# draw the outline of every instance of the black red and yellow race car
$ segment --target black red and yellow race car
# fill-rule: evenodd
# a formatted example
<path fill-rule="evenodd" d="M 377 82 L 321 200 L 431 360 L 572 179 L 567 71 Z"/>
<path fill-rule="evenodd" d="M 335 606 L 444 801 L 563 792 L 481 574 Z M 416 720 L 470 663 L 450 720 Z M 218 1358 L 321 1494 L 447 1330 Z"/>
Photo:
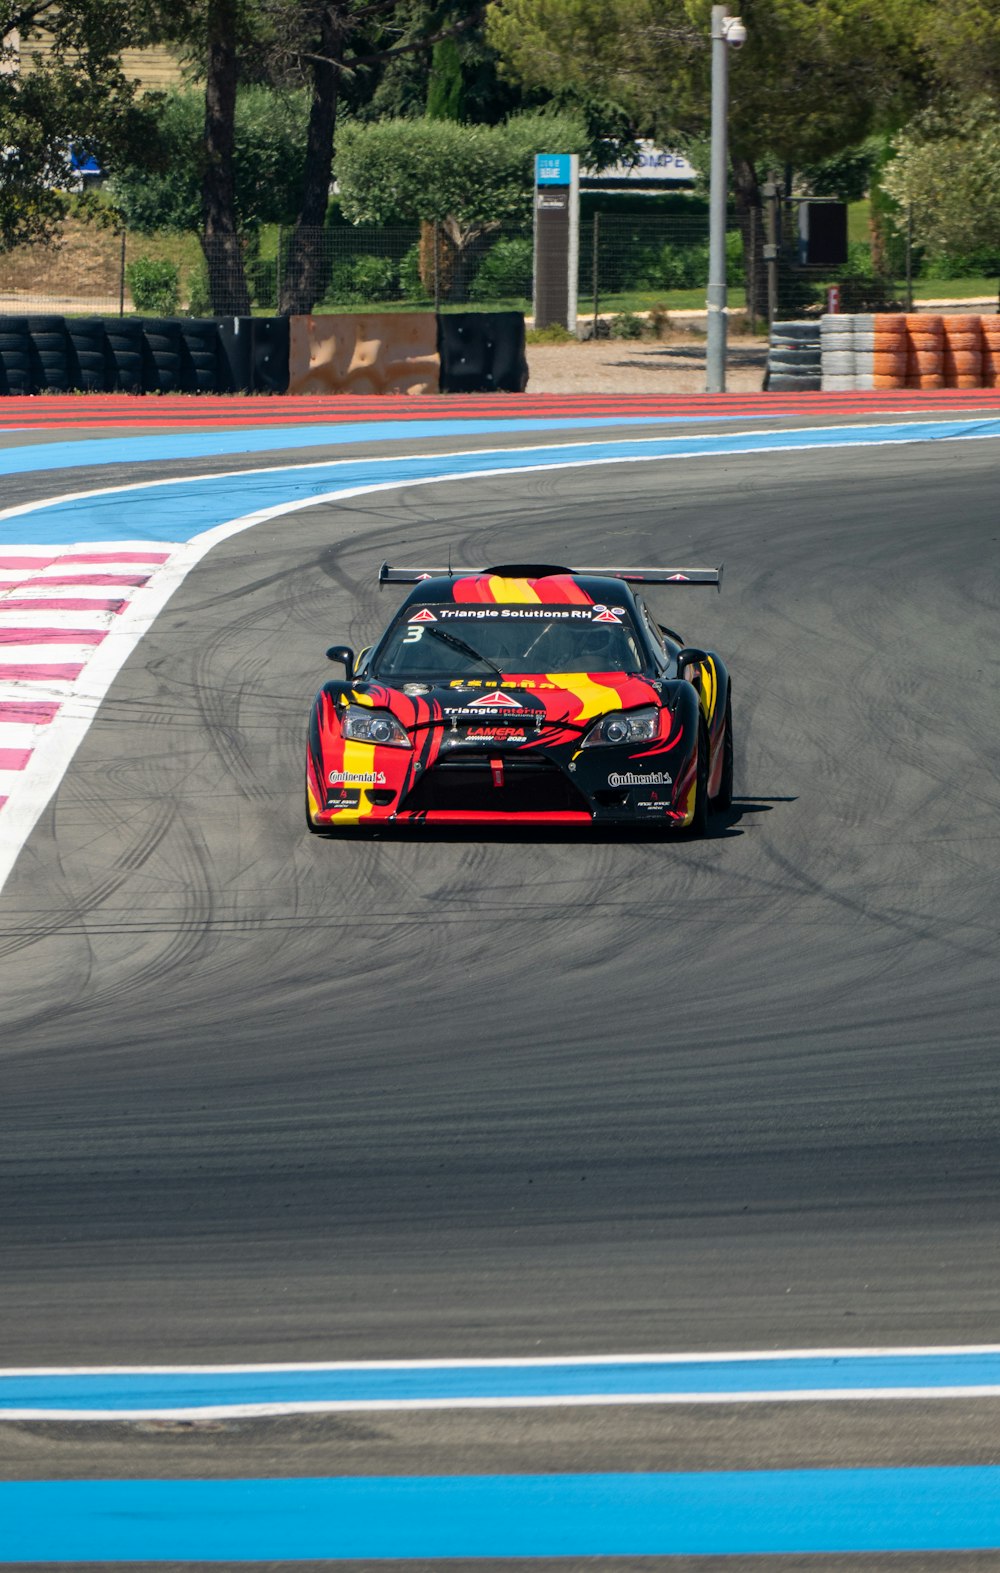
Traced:
<path fill-rule="evenodd" d="M 345 668 L 345 680 L 326 682 L 314 701 L 309 725 L 306 782 L 306 822 L 312 832 L 405 823 L 635 824 L 704 834 L 710 810 L 730 807 L 733 788 L 733 729 L 729 674 L 717 654 L 685 645 L 680 636 L 656 623 L 641 593 L 644 586 L 721 585 L 721 568 L 568 568 L 543 564 L 505 564 L 483 570 L 407 569 L 381 565 L 380 582 L 414 586 L 381 637 L 356 660 L 349 646 L 335 645 L 326 654 Z"/>

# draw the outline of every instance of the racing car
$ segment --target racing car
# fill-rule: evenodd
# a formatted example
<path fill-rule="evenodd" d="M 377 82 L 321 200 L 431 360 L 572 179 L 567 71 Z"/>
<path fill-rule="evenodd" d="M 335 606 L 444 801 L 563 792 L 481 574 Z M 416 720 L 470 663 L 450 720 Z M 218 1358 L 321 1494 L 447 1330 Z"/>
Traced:
<path fill-rule="evenodd" d="M 330 834 L 342 828 L 414 823 L 528 823 L 538 825 L 643 825 L 669 832 L 706 833 L 709 811 L 729 808 L 733 791 L 733 723 L 729 673 L 717 653 L 686 645 L 680 635 L 656 623 L 642 594 L 644 586 L 721 586 L 722 568 L 570 568 L 546 564 L 504 564 L 484 569 L 398 568 L 383 562 L 378 583 L 413 586 L 378 641 L 355 657 L 350 646 L 333 645 L 326 657 L 344 666 L 345 679 L 326 682 L 314 700 L 309 724 L 306 769 L 306 819 L 310 832 Z"/>

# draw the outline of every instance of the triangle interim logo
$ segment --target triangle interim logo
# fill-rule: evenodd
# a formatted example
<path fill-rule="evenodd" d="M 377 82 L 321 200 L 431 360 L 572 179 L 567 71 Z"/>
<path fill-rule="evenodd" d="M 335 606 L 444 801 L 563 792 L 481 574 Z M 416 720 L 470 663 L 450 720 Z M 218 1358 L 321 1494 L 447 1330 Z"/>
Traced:
<path fill-rule="evenodd" d="M 594 614 L 592 621 L 599 623 L 605 623 L 620 624 L 621 619 L 606 608 Z"/>
<path fill-rule="evenodd" d="M 409 622 L 425 624 L 438 621 L 435 615 L 426 607 L 414 614 L 409 618 Z"/>
<path fill-rule="evenodd" d="M 466 708 L 514 709 L 519 710 L 524 708 L 521 702 L 510 695 L 497 690 L 491 693 L 482 695 L 471 701 Z"/>

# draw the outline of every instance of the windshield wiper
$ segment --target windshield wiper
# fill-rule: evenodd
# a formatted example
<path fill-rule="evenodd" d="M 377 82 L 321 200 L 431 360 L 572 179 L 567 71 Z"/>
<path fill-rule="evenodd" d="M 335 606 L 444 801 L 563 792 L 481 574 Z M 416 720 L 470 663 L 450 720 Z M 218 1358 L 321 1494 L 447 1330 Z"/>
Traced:
<path fill-rule="evenodd" d="M 503 675 L 501 670 L 495 663 L 462 639 L 446 630 L 434 627 L 426 627 L 424 633 L 442 641 L 469 657 L 485 665 L 495 673 L 498 679 L 502 679 Z"/>

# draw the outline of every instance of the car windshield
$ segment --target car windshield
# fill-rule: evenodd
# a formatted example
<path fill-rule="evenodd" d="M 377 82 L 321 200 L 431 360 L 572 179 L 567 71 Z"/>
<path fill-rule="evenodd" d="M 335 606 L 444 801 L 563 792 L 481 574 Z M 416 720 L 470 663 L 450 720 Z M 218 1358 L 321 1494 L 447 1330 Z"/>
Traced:
<path fill-rule="evenodd" d="M 411 605 L 390 631 L 374 662 L 378 677 L 396 679 L 452 679 L 495 671 L 506 673 L 641 672 L 645 661 L 627 610 L 624 606 L 470 605 Z"/>

